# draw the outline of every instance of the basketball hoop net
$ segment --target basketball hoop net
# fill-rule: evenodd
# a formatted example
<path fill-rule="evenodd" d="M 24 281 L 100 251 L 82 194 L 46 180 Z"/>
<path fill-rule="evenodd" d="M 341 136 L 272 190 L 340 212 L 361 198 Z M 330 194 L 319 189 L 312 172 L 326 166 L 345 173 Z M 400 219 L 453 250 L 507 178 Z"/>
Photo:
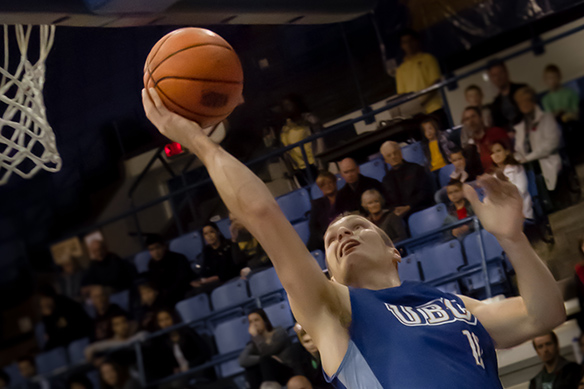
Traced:
<path fill-rule="evenodd" d="M 27 57 L 28 46 L 33 26 L 15 25 L 16 40 L 20 54 L 20 61 L 12 75 L 9 70 L 9 26 L 4 24 L 4 62 L 0 70 L 0 105 L 6 105 L 5 110 L 0 118 L 0 185 L 6 184 L 13 172 L 24 178 L 32 178 L 41 168 L 50 172 L 58 172 L 61 168 L 62 162 L 56 146 L 54 133 L 46 118 L 46 110 L 43 99 L 43 88 L 45 80 L 45 61 L 53 44 L 55 33 L 55 26 L 44 25 L 39 27 L 40 33 L 40 52 L 38 60 L 33 64 Z"/>

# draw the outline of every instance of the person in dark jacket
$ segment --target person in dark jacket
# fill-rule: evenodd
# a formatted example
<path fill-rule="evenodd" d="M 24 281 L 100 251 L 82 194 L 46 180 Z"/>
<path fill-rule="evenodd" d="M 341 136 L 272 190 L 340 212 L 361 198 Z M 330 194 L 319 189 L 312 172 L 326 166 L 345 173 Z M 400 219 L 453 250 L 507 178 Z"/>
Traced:
<path fill-rule="evenodd" d="M 128 289 L 132 286 L 137 273 L 134 265 L 127 261 L 122 260 L 119 256 L 108 251 L 107 247 L 102 240 L 96 239 L 87 244 L 91 260 L 84 277 L 82 281 L 82 287 L 85 287 L 85 294 L 87 294 L 89 287 L 93 285 L 100 285 L 110 287 L 115 292 Z"/>
<path fill-rule="evenodd" d="M 408 238 L 407 232 L 403 220 L 399 217 L 385 208 L 385 201 L 382 195 L 376 190 L 372 189 L 364 192 L 362 196 L 362 206 L 367 212 L 367 219 L 383 230 L 395 244 Z"/>
<path fill-rule="evenodd" d="M 262 270 L 269 267 L 273 266 L 267 255 L 255 237 L 231 214 L 229 214 L 231 222 L 229 229 L 231 234 L 232 248 L 232 257 L 235 264 L 241 269 L 240 274 L 241 278 L 246 279 L 251 274 Z"/>
<path fill-rule="evenodd" d="M 309 222 L 310 236 L 307 245 L 309 250 L 324 250 L 324 242 L 323 238 L 327 228 L 332 220 L 341 213 L 337 208 L 337 177 L 328 171 L 321 171 L 316 179 L 316 184 L 323 193 L 323 197 L 313 200 L 311 204 L 311 209 Z"/>
<path fill-rule="evenodd" d="M 337 198 L 337 204 L 336 206 L 339 213 L 347 212 L 364 211 L 361 207 L 361 197 L 364 191 L 371 189 L 375 189 L 382 193 L 384 193 L 383 185 L 377 180 L 360 174 L 359 166 L 357 164 L 352 158 L 346 158 L 339 162 L 339 167 L 342 178 L 346 181 L 345 186 L 338 191 Z"/>
<path fill-rule="evenodd" d="M 95 311 L 94 324 L 95 330 L 93 338 L 94 341 L 100 341 L 108 339 L 113 336 L 113 332 L 111 320 L 114 316 L 124 315 L 127 314 L 119 305 L 110 303 L 111 290 L 100 285 L 96 285 L 91 288 L 90 297 L 91 303 Z"/>
<path fill-rule="evenodd" d="M 513 127 L 523 118 L 513 97 L 516 91 L 525 86 L 525 84 L 514 83 L 510 81 L 509 73 L 505 63 L 500 60 L 492 60 L 487 66 L 487 70 L 490 81 L 500 91 L 490 106 L 491 110 L 493 126 L 503 128 L 509 132 L 513 132 Z"/>
<path fill-rule="evenodd" d="M 91 319 L 80 304 L 65 296 L 57 295 L 54 289 L 49 286 L 45 286 L 39 291 L 40 297 L 39 301 L 41 314 L 47 340 L 44 349 L 49 350 L 58 347 L 66 347 L 71 341 L 92 335 L 93 324 Z"/>
<path fill-rule="evenodd" d="M 322 372 L 322 364 L 319 351 L 311 337 L 300 324 L 296 323 L 294 330 L 299 340 L 299 342 L 293 344 L 291 353 L 292 357 L 295 362 L 294 373 L 305 377 L 308 379 L 315 389 L 326 389 L 333 388 L 332 384 L 327 383 Z"/>
<path fill-rule="evenodd" d="M 191 288 L 189 283 L 195 279 L 195 275 L 188 260 L 184 255 L 170 251 L 167 244 L 160 235 L 152 234 L 147 237 L 146 244 L 148 250 L 151 256 L 151 259 L 148 264 L 148 272 L 147 277 L 149 282 L 160 291 L 164 294 L 165 300 L 170 304 L 174 304 L 184 298 L 186 293 Z"/>
<path fill-rule="evenodd" d="M 576 363 L 568 361 L 560 355 L 560 351 L 559 342 L 556 334 L 553 331 L 547 334 L 537 337 L 533 339 L 533 346 L 543 363 L 543 368 L 530 382 L 529 389 L 568 389 L 577 388 L 580 380 L 581 372 L 581 367 Z"/>
<path fill-rule="evenodd" d="M 388 209 L 393 209 L 395 214 L 405 220 L 411 214 L 432 205 L 433 204 L 432 185 L 426 170 L 422 166 L 404 160 L 402 154 L 401 149 L 396 142 L 388 141 L 381 146 L 380 151 L 383 156 L 386 163 L 390 164 L 392 168 L 387 173 L 383 179 L 383 185 L 385 190 Z"/>

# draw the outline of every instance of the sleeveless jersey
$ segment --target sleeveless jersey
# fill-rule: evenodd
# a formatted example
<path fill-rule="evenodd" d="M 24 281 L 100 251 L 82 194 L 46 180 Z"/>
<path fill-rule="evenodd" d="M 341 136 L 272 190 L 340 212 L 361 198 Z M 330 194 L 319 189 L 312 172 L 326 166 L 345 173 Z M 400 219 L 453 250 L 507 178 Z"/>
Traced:
<path fill-rule="evenodd" d="M 336 374 L 326 380 L 340 387 L 339 383 L 350 389 L 429 389 L 451 389 L 502 388 L 498 375 L 497 359 L 492 339 L 485 329 L 471 313 L 467 311 L 461 299 L 453 294 L 445 293 L 423 283 L 406 281 L 401 286 L 377 291 L 373 290 L 349 288 L 352 313 L 352 320 L 349 330 L 349 347 Z"/>

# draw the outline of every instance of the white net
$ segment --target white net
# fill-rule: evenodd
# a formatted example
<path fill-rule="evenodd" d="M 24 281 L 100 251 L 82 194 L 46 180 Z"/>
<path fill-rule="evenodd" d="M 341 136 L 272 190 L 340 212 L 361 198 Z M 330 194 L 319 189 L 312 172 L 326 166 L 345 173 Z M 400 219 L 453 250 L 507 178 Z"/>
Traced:
<path fill-rule="evenodd" d="M 45 61 L 53 44 L 55 33 L 55 26 L 38 26 L 39 34 L 39 45 L 40 53 L 37 61 L 33 64 L 27 56 L 31 34 L 37 27 L 17 25 L 13 27 L 19 53 L 19 62 L 11 73 L 9 66 L 13 65 L 9 60 L 12 27 L 4 24 L 4 62 L 0 70 L 0 106 L 5 109 L 0 118 L 0 185 L 5 184 L 13 173 L 25 178 L 29 178 L 35 175 L 40 169 L 55 172 L 61 169 L 62 162 L 56 146 L 54 133 L 47 120 L 45 107 L 43 99 L 43 88 L 45 80 Z"/>

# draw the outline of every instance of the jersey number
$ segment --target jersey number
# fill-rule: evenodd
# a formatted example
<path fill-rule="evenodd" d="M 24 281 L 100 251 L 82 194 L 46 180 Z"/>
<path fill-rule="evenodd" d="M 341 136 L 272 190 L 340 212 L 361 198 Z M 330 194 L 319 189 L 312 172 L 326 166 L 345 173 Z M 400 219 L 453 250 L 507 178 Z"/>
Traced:
<path fill-rule="evenodd" d="M 474 358 L 477 365 L 478 365 L 485 369 L 484 363 L 482 357 L 483 352 L 479 344 L 479 338 L 473 333 L 467 330 L 463 330 L 462 332 L 467 338 Z"/>

